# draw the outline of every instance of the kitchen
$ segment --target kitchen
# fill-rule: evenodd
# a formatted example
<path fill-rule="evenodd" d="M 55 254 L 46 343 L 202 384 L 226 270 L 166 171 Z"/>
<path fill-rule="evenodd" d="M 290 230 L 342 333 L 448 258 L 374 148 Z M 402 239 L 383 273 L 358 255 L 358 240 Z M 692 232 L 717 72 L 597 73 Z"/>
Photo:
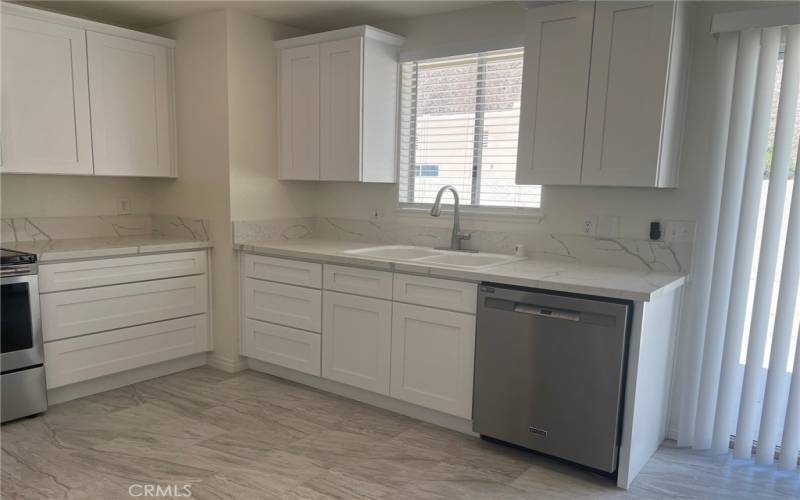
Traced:
<path fill-rule="evenodd" d="M 2 248 L 12 251 L 3 268 L 3 422 L 3 497 L 132 497 L 131 485 L 189 485 L 193 496 L 237 498 L 545 497 L 791 496 L 800 486 L 790 450 L 796 445 L 798 370 L 791 371 L 797 327 L 796 203 L 792 200 L 799 58 L 798 3 L 583 2 L 3 2 Z M 767 481 L 757 475 L 765 446 L 744 460 L 737 418 L 723 419 L 729 392 L 747 394 L 751 359 L 763 359 L 767 337 L 780 360 L 754 380 L 765 398 L 760 426 L 743 426 L 761 442 L 780 439 Z M 737 307 L 740 267 L 758 262 L 752 281 L 780 275 L 773 326 L 756 334 L 762 295 Z M 767 140 L 773 153 L 768 194 L 751 190 L 762 185 Z M 744 348 L 737 313 L 751 310 L 750 343 Z M 23 361 L 16 366 L 11 333 L 26 334 Z M 20 277 L 30 315 L 17 303 Z M 732 365 L 746 380 L 725 384 Z M 763 271 L 760 260 L 783 262 L 782 268 Z M 698 480 L 697 467 L 715 467 Z"/>

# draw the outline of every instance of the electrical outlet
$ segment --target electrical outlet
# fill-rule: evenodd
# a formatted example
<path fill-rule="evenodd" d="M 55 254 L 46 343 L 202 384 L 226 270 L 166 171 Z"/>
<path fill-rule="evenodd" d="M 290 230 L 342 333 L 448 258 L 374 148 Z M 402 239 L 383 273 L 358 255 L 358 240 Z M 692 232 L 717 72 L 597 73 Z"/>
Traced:
<path fill-rule="evenodd" d="M 117 201 L 117 213 L 120 215 L 126 215 L 131 213 L 131 202 L 129 198 L 119 198 Z"/>
<path fill-rule="evenodd" d="M 383 210 L 379 208 L 371 208 L 370 211 L 370 219 L 373 220 L 378 220 L 383 218 Z"/>
<path fill-rule="evenodd" d="M 586 215 L 583 222 L 582 229 L 582 234 L 589 236 L 595 236 L 596 220 L 596 216 L 592 215 Z"/>
<path fill-rule="evenodd" d="M 601 238 L 618 238 L 620 234 L 620 217 L 616 215 L 599 215 L 597 218 L 596 233 L 596 237 Z"/>
<path fill-rule="evenodd" d="M 695 233 L 695 221 L 666 221 L 666 227 L 664 233 L 664 239 L 666 242 L 679 243 L 688 243 L 693 241 Z"/>

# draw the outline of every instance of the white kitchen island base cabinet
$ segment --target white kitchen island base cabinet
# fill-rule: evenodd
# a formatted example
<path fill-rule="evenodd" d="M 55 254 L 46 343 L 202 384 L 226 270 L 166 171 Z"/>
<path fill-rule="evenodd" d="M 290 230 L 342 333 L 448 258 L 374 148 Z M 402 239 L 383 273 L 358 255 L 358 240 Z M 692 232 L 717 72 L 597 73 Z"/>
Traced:
<path fill-rule="evenodd" d="M 391 320 L 392 303 L 389 301 L 326 291 L 323 296 L 322 373 L 323 377 L 389 396 L 390 378 Z"/>
<path fill-rule="evenodd" d="M 411 305 L 395 303 L 393 313 L 391 379 L 391 395 L 396 398 L 422 406 L 465 418 L 471 418 L 473 385 L 475 334 L 475 316 Z"/>

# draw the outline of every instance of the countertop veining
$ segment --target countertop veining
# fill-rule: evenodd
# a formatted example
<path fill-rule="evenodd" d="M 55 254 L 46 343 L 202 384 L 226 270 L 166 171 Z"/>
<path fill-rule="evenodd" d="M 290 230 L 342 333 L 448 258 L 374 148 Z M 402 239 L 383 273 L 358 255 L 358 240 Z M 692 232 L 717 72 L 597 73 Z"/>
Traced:
<path fill-rule="evenodd" d="M 382 259 L 351 254 L 345 251 L 374 246 L 370 243 L 315 239 L 296 239 L 243 242 L 234 245 L 238 250 L 280 257 L 311 260 L 320 262 L 369 267 L 407 273 L 480 282 L 481 281 L 639 301 L 647 301 L 683 285 L 686 277 L 681 274 L 611 267 L 585 265 L 562 261 L 534 258 L 478 269 L 467 269 L 427 263 Z"/>
<path fill-rule="evenodd" d="M 40 262 L 83 259 L 175 251 L 207 248 L 212 246 L 212 242 L 205 240 L 198 240 L 184 237 L 151 235 L 135 235 L 129 236 L 89 238 L 58 239 L 12 242 L 3 242 L 1 247 L 13 250 L 36 254 Z"/>

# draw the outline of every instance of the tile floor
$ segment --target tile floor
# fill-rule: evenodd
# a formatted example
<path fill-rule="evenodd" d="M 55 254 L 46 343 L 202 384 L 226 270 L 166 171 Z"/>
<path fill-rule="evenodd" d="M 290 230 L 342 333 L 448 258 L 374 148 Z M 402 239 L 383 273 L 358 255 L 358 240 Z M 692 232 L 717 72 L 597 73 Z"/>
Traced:
<path fill-rule="evenodd" d="M 617 490 L 611 480 L 551 459 L 453 432 L 343 398 L 252 371 L 232 375 L 204 367 L 156 379 L 52 407 L 45 415 L 2 426 L 2 499 L 78 498 L 112 500 L 129 497 L 129 487 L 134 484 L 189 485 L 194 499 L 562 499 L 695 498 L 756 499 L 800 497 L 800 473 L 750 467 L 744 462 L 664 446 L 646 467 L 629 491 Z"/>

